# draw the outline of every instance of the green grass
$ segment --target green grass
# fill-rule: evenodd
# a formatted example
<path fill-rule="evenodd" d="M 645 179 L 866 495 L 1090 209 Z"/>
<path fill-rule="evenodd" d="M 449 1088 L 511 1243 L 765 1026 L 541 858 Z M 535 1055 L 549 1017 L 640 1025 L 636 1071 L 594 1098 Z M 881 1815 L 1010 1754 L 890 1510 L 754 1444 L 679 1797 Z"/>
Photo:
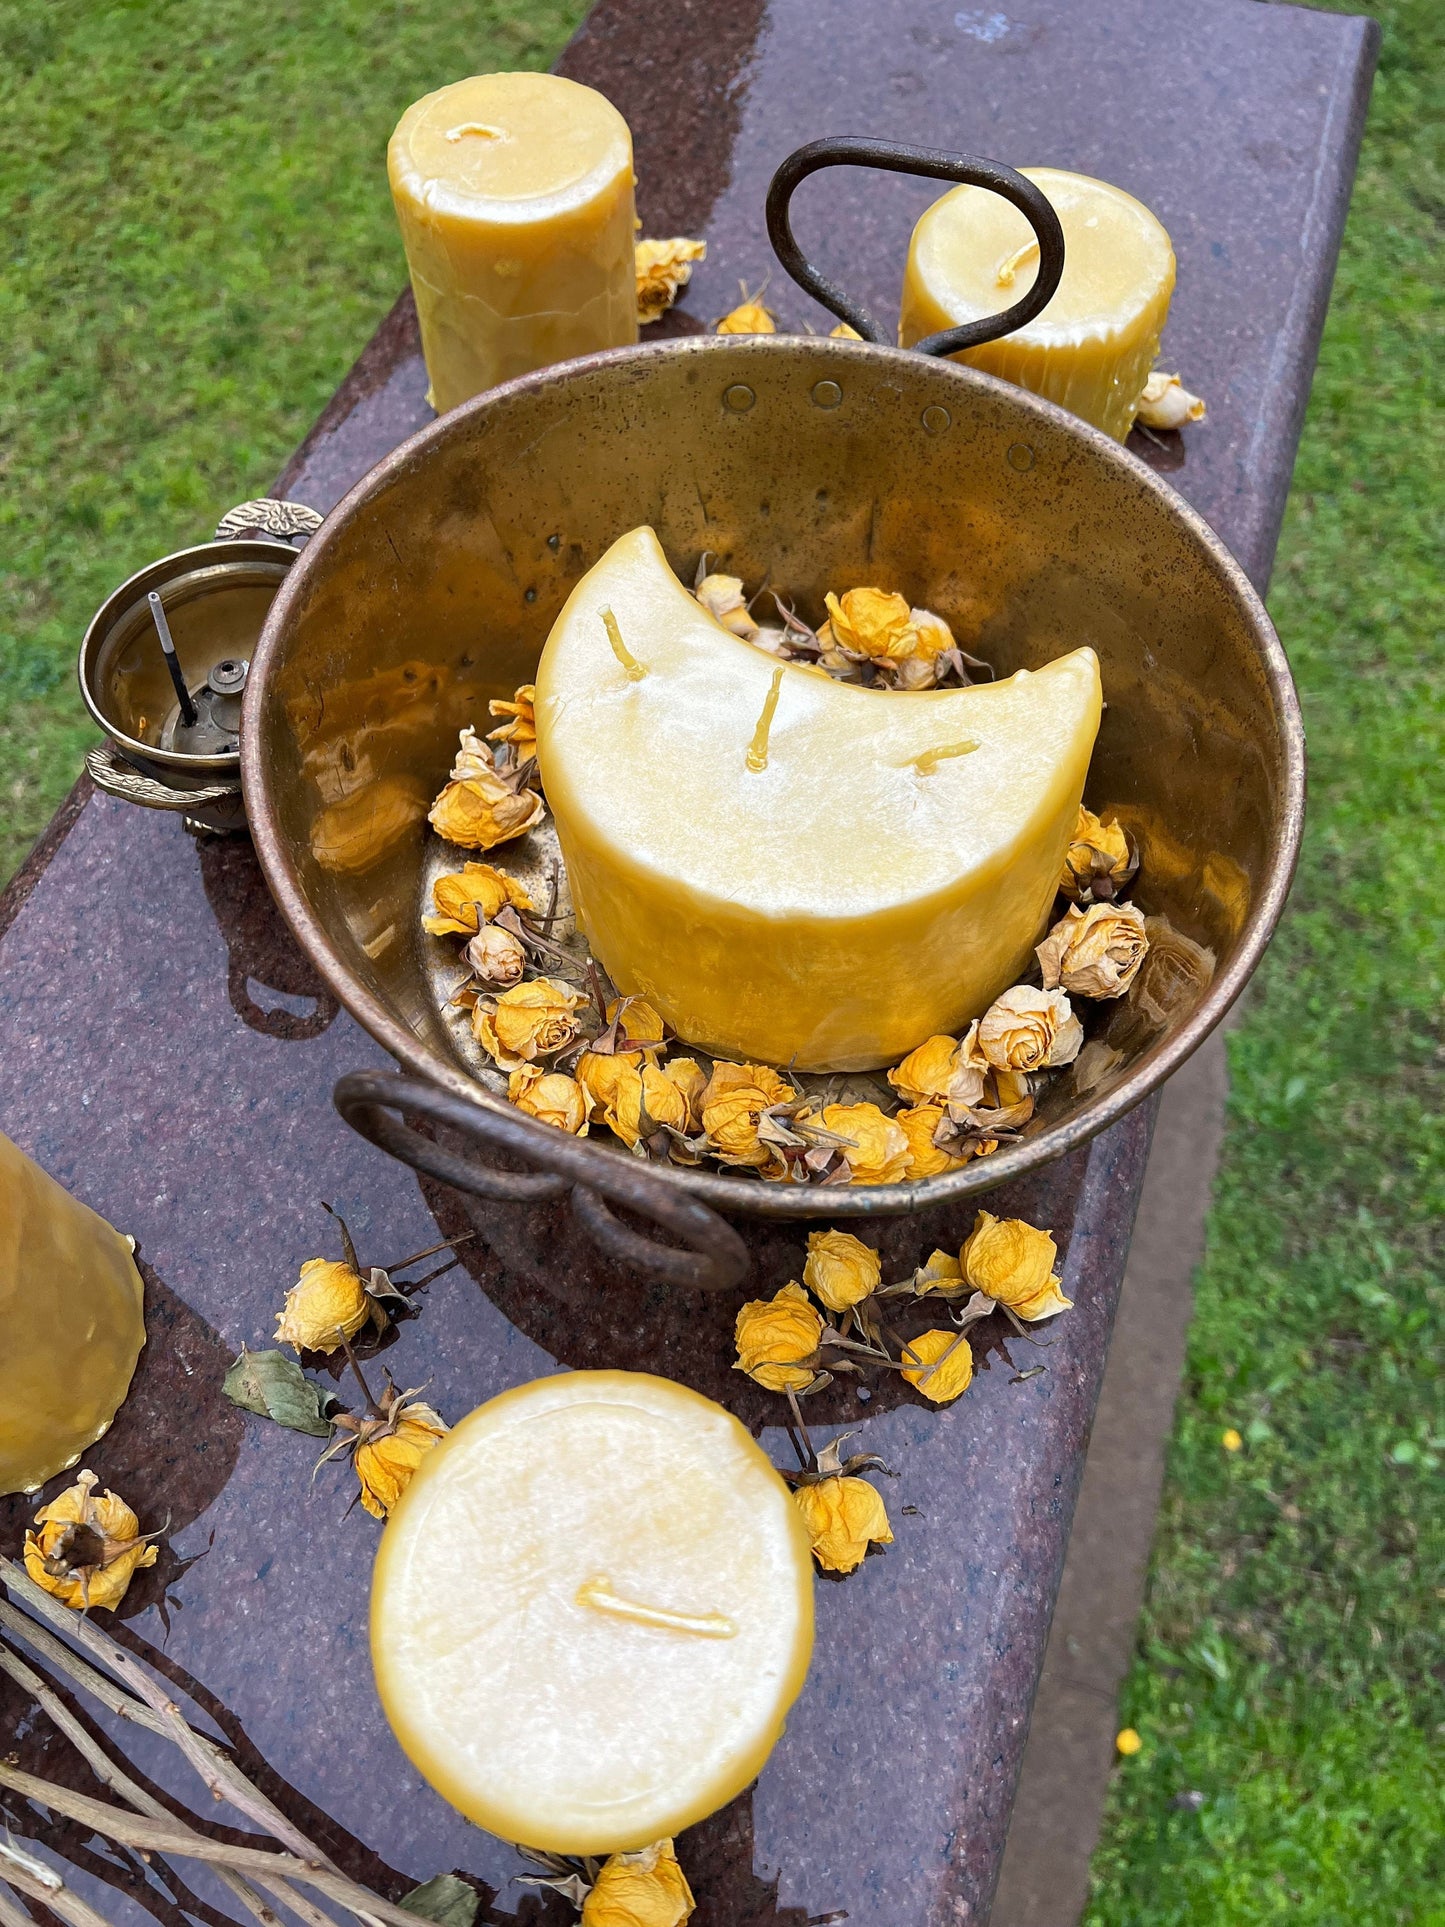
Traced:
<path fill-rule="evenodd" d="M 1439 1616 L 1441 1415 L 1431 1407 L 1430 1344 L 1439 1321 L 1445 856 L 1441 831 L 1442 661 L 1435 554 L 1445 487 L 1431 329 L 1440 309 L 1442 36 L 1440 0 L 1384 0 L 1384 61 L 1272 603 L 1300 680 L 1310 730 L 1313 790 L 1304 861 L 1292 906 L 1231 1049 L 1231 1109 L 1140 1652 L 1123 1707 L 1146 1744 L 1119 1772 L 1096 1872 L 1089 1927 L 1372 1927 L 1445 1922 Z M 383 143 L 400 108 L 426 87 L 489 64 L 547 64 L 581 10 L 581 0 L 472 0 L 453 8 L 332 0 L 302 8 L 274 0 L 19 0 L 0 9 L 0 198 L 8 228 L 0 288 L 0 877 L 12 869 L 71 781 L 89 734 L 72 691 L 72 657 L 85 620 L 116 581 L 149 557 L 204 534 L 220 510 L 269 483 L 403 282 L 384 176 Z M 1218 1442 L 1229 1425 L 1247 1440 L 1234 1458 Z"/>
<path fill-rule="evenodd" d="M 1087 1927 L 1372 1927 L 1445 1922 L 1445 1701 L 1441 1686 L 1442 1561 L 1441 1226 L 1445 1200 L 1445 780 L 1445 675 L 1439 563 L 1445 490 L 1438 367 L 1445 187 L 1439 144 L 1445 113 L 1445 11 L 1436 0 L 1385 0 L 1382 66 L 1271 602 L 1301 688 L 1311 748 L 1311 798 L 1303 861 L 1289 912 L 1230 1047 L 1230 1123 L 1210 1223 L 1140 1647 L 1120 1712 L 1144 1737 L 1143 1751 L 1118 1765 Z M 1228 1426 L 1246 1438 L 1234 1457 L 1220 1447 Z"/>
<path fill-rule="evenodd" d="M 405 0 L 0 0 L 0 687 L 0 880 L 10 874 L 73 780 L 92 733 L 75 692 L 73 658 L 87 619 L 116 583 L 157 554 L 208 536 L 220 511 L 267 488 L 404 283 L 405 265 L 386 186 L 384 144 L 403 108 L 420 93 L 474 70 L 549 64 L 584 10 L 584 0 L 471 0 L 436 6 Z"/>

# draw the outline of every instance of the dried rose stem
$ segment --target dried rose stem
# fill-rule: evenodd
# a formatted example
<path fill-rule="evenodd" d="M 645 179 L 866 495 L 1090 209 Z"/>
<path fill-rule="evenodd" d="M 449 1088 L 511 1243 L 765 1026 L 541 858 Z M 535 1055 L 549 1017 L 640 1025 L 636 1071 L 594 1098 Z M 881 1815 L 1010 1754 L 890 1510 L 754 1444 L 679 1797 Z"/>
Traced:
<path fill-rule="evenodd" d="M 266 1880 L 298 1881 L 338 1901 L 362 1918 L 393 1923 L 391 1927 L 416 1927 L 416 1915 L 361 1888 L 348 1877 L 308 1859 L 212 1839 L 195 1832 L 173 1819 L 164 1824 L 66 1789 L 0 1762 L 0 1784 L 96 1831 L 113 1842 L 147 1853 L 202 1860 L 216 1867 L 227 1866 Z"/>
<path fill-rule="evenodd" d="M 224 1749 L 190 1729 L 176 1706 L 127 1651 L 102 1633 L 89 1619 L 59 1604 L 12 1561 L 0 1558 L 0 1579 L 39 1613 L 71 1635 L 140 1695 L 144 1705 L 120 1694 L 65 1646 L 8 1604 L 0 1601 L 0 1620 L 120 1714 L 177 1743 L 217 1800 L 227 1800 L 267 1833 L 298 1853 L 302 1862 L 327 1869 L 346 1891 L 328 1891 L 360 1919 L 373 1925 L 399 1911 L 350 1880 L 250 1781 Z M 311 1927 L 331 1927 L 328 1917 L 303 1896 L 279 1892 L 273 1883 L 286 1869 L 267 1868 L 261 1884 L 301 1915 Z"/>

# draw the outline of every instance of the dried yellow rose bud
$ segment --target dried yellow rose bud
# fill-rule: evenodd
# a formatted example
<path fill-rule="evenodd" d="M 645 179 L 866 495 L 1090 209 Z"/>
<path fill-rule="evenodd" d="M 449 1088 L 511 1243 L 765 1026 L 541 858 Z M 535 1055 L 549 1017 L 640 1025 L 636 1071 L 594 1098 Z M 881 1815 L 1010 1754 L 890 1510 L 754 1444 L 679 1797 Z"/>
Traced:
<path fill-rule="evenodd" d="M 748 298 L 745 293 L 743 302 L 715 323 L 715 332 L 720 335 L 755 334 L 771 334 L 776 332 L 775 317 L 759 298 Z"/>
<path fill-rule="evenodd" d="M 845 1311 L 873 1293 L 882 1281 L 879 1253 L 851 1234 L 836 1229 L 809 1233 L 803 1282 L 823 1305 L 835 1312 Z"/>
<path fill-rule="evenodd" d="M 723 1162 L 758 1168 L 776 1160 L 773 1150 L 759 1139 L 759 1123 L 766 1110 L 793 1101 L 794 1091 L 775 1071 L 765 1066 L 718 1062 L 700 1099 L 702 1124 L 712 1149 Z"/>
<path fill-rule="evenodd" d="M 542 976 L 477 1003 L 472 1012 L 474 1036 L 502 1070 L 513 1071 L 541 1056 L 553 1055 L 574 1041 L 579 1028 L 575 1013 L 587 1000 L 564 983 Z"/>
<path fill-rule="evenodd" d="M 798 1487 L 793 1494 L 809 1533 L 813 1552 L 823 1570 L 849 1574 L 861 1564 L 870 1543 L 892 1544 L 893 1536 L 883 1500 L 877 1489 L 864 1479 L 850 1476 L 836 1476 Z"/>
<path fill-rule="evenodd" d="M 683 1927 L 693 1912 L 695 1901 L 678 1861 L 671 1839 L 666 1839 L 640 1851 L 611 1855 L 603 1865 L 581 1906 L 581 1927 Z"/>
<path fill-rule="evenodd" d="M 721 625 L 744 640 L 753 640 L 759 635 L 759 627 L 749 612 L 744 585 L 741 578 L 720 574 L 712 574 L 703 578 L 694 591 L 695 598 Z"/>
<path fill-rule="evenodd" d="M 1144 916 L 1134 904 L 1102 902 L 1083 910 L 1073 905 L 1036 949 L 1046 991 L 1061 987 L 1071 995 L 1100 999 L 1118 998 L 1129 989 L 1149 949 Z"/>
<path fill-rule="evenodd" d="M 586 1135 L 587 1111 L 584 1093 L 578 1080 L 561 1072 L 547 1072 L 539 1065 L 527 1064 L 510 1074 L 507 1097 L 516 1108 L 573 1135 Z"/>
<path fill-rule="evenodd" d="M 1206 413 L 1206 402 L 1185 389 L 1178 375 L 1155 370 L 1148 377 L 1136 411 L 1137 419 L 1147 427 L 1157 430 L 1177 430 L 1187 424 L 1204 420 Z"/>
<path fill-rule="evenodd" d="M 635 274 L 638 322 L 643 325 L 655 322 L 672 306 L 681 288 L 689 281 L 693 264 L 705 258 L 706 242 L 676 237 L 668 239 L 644 239 L 635 243 Z"/>
<path fill-rule="evenodd" d="M 528 788 L 516 791 L 493 773 L 446 784 L 428 814 L 428 820 L 442 839 L 464 848 L 486 850 L 525 834 L 543 819 L 547 811 L 539 793 Z"/>
<path fill-rule="evenodd" d="M 902 1376 L 934 1403 L 948 1403 L 962 1394 L 970 1384 L 973 1373 L 972 1351 L 967 1338 L 958 1331 L 934 1328 L 907 1342 Z"/>
<path fill-rule="evenodd" d="M 352 1460 L 359 1480 L 361 1504 L 374 1518 L 387 1518 L 424 1458 L 450 1430 L 433 1408 L 421 1403 L 408 1404 L 399 1396 L 392 1401 L 386 1418 L 362 1420 Z"/>
<path fill-rule="evenodd" d="M 519 939 L 510 931 L 492 924 L 484 924 L 464 947 L 463 956 L 478 982 L 493 989 L 509 989 L 521 982 L 526 968 L 526 953 Z"/>
<path fill-rule="evenodd" d="M 853 1184 L 876 1185 L 898 1182 L 906 1176 L 910 1157 L 909 1140 L 901 1127 L 875 1104 L 865 1102 L 851 1105 L 827 1105 L 816 1119 L 828 1131 L 849 1141 L 840 1147 Z"/>
<path fill-rule="evenodd" d="M 360 1275 L 350 1264 L 316 1258 L 303 1263 L 296 1285 L 287 1292 L 281 1312 L 277 1314 L 276 1339 L 301 1351 L 332 1352 L 356 1334 L 371 1316 L 371 1303 Z"/>
<path fill-rule="evenodd" d="M 677 1128 L 687 1135 L 695 1135 L 701 1128 L 701 1100 L 709 1079 L 698 1062 L 690 1057 L 683 1056 L 668 1059 L 660 1066 L 661 1074 L 674 1086 L 682 1100 L 684 1120 Z"/>
<path fill-rule="evenodd" d="M 928 1103 L 900 1111 L 894 1119 L 908 1140 L 908 1166 L 905 1174 L 908 1179 L 916 1181 L 944 1174 L 959 1168 L 968 1161 L 968 1156 L 941 1147 L 935 1139 L 948 1118 L 944 1106 Z"/>
<path fill-rule="evenodd" d="M 585 1096 L 588 1121 L 602 1123 L 631 1148 L 657 1128 L 664 1126 L 686 1135 L 691 1113 L 686 1091 L 648 1058 L 631 1055 L 585 1052 L 578 1061 L 577 1076 Z"/>
<path fill-rule="evenodd" d="M 910 610 L 910 617 L 917 636 L 915 655 L 928 660 L 934 659 L 957 646 L 951 628 L 943 618 L 928 609 L 916 607 Z"/>
<path fill-rule="evenodd" d="M 24 1563 L 31 1580 L 75 1610 L 117 1609 L 136 1570 L 155 1565 L 158 1550 L 140 1534 L 137 1514 L 111 1490 L 96 1498 L 97 1476 L 83 1469 L 75 1484 L 33 1515 L 36 1531 L 26 1531 L 23 1550 Z"/>
<path fill-rule="evenodd" d="M 488 732 L 488 740 L 510 744 L 518 764 L 536 755 L 535 699 L 536 695 L 535 685 L 526 684 L 517 688 L 511 701 L 491 699 L 488 705 L 491 716 L 505 718 L 500 726 Z"/>
<path fill-rule="evenodd" d="M 658 1011 L 642 997 L 633 996 L 610 1001 L 605 1008 L 611 1049 L 631 1055 L 635 1062 L 656 1062 L 667 1033 L 665 1022 Z M 603 1041 L 599 1039 L 595 1048 L 604 1048 Z"/>
<path fill-rule="evenodd" d="M 846 591 L 841 598 L 829 591 L 825 596 L 832 638 L 837 645 L 856 656 L 899 662 L 917 653 L 918 636 L 906 598 L 871 587 L 862 587 Z"/>
<path fill-rule="evenodd" d="M 503 907 L 510 906 L 520 910 L 533 910 L 535 905 L 525 888 L 504 871 L 485 863 L 468 861 L 461 872 L 444 875 L 435 881 L 432 891 L 436 914 L 423 917 L 423 928 L 431 935 L 475 934 L 483 921 L 493 919 Z"/>
<path fill-rule="evenodd" d="M 497 772 L 490 749 L 473 729 L 461 730 L 458 752 L 447 783 L 433 804 L 427 818 L 442 838 L 466 848 L 487 849 L 521 835 L 540 822 L 546 810 L 538 793 Z"/>
<path fill-rule="evenodd" d="M 741 1370 L 766 1389 L 780 1392 L 804 1389 L 816 1375 L 812 1366 L 798 1363 L 812 1356 L 820 1342 L 825 1324 L 799 1283 L 790 1281 L 770 1300 L 747 1301 L 736 1315 L 735 1338 L 738 1354 L 734 1369 Z"/>
<path fill-rule="evenodd" d="M 1083 1041 L 1082 1026 L 1074 1015 L 1067 995 L 1061 990 L 1044 991 L 1018 984 L 1001 995 L 979 1021 L 977 1041 L 981 1053 L 996 1070 L 1031 1071 L 1069 1064 L 1077 1055 Z"/>
<path fill-rule="evenodd" d="M 829 338 L 857 340 L 861 341 L 863 337 L 847 321 L 839 321 L 829 332 Z"/>
<path fill-rule="evenodd" d="M 1081 805 L 1078 821 L 1067 851 L 1059 889 L 1071 900 L 1083 903 L 1112 900 L 1125 889 L 1139 866 L 1126 833 L 1116 822 L 1105 822 Z"/>
<path fill-rule="evenodd" d="M 1010 1308 L 1020 1318 L 1031 1322 L 1070 1308 L 1071 1302 L 1062 1295 L 1059 1278 L 1053 1273 L 1058 1252 L 1052 1235 L 1019 1219 L 998 1219 L 985 1210 L 978 1213 L 974 1230 L 960 1251 L 960 1267 L 967 1283 Z"/>
<path fill-rule="evenodd" d="M 327 805 L 316 817 L 310 835 L 311 852 L 319 866 L 332 874 L 354 875 L 366 872 L 402 841 L 408 831 L 426 814 L 426 798 L 415 778 L 387 776 L 365 784 L 351 794 Z"/>
<path fill-rule="evenodd" d="M 977 1049 L 977 1027 L 975 1023 L 962 1041 L 940 1034 L 926 1040 L 888 1074 L 888 1081 L 909 1104 L 975 1106 L 985 1102 L 989 1065 Z"/>

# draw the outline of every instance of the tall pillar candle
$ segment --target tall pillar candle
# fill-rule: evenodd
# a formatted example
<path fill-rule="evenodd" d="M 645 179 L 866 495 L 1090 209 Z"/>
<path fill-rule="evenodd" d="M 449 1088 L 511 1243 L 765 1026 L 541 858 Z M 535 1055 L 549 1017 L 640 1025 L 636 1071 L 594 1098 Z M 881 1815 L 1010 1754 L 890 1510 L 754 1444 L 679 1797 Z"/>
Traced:
<path fill-rule="evenodd" d="M 632 143 L 625 119 L 600 93 L 556 75 L 502 72 L 468 78 L 420 99 L 403 116 L 388 145 L 388 175 L 410 270 L 434 408 L 441 412 L 498 383 L 567 358 L 637 341 Z"/>
<path fill-rule="evenodd" d="M 1050 398 L 1121 442 L 1127 436 L 1158 349 L 1175 281 L 1175 259 L 1168 233 L 1147 207 L 1121 189 L 1091 178 L 1050 168 L 1021 170 L 1045 193 L 1059 217 L 1065 238 L 1065 263 L 1060 286 L 1041 314 L 1025 327 L 955 358 Z M 1034 283 L 1039 259 L 1032 228 L 1018 208 L 987 189 L 964 185 L 943 196 L 926 211 L 914 229 L 905 274 L 899 339 L 906 348 L 926 335 L 1000 312 L 1021 298 Z"/>
<path fill-rule="evenodd" d="M 427 1456 L 390 1519 L 375 1562 L 370 1637 L 380 1700 L 403 1748 L 428 1781 L 468 1818 L 502 1838 L 552 1852 L 582 1855 L 645 1847 L 702 1819 L 736 1796 L 761 1770 L 805 1677 L 813 1641 L 812 1556 L 800 1513 L 778 1473 L 742 1425 L 714 1401 L 654 1375 L 608 1370 L 567 1373 L 524 1384 L 478 1408 Z"/>
<path fill-rule="evenodd" d="M 4 1136 L 0 1136 L 0 1350 L 4 1363 L 4 1391 L 0 1401 L 0 1493 L 32 1490 L 75 1461 L 107 1428 L 127 1393 L 144 1337 L 142 1282 L 126 1239 L 66 1191 Z"/>

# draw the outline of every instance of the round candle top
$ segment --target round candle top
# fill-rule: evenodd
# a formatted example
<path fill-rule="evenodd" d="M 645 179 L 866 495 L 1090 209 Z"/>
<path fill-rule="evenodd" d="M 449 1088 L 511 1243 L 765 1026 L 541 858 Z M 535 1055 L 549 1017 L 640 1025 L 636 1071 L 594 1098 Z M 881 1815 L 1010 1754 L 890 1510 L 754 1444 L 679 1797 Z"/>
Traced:
<path fill-rule="evenodd" d="M 391 138 L 389 162 L 393 191 L 405 191 L 431 209 L 494 222 L 528 221 L 587 203 L 625 171 L 630 185 L 632 154 L 630 131 L 622 115 L 599 92 L 567 79 L 546 73 L 498 73 L 471 77 L 423 97 L 406 112 Z"/>
<path fill-rule="evenodd" d="M 1020 170 L 1042 190 L 1058 214 L 1065 236 L 1065 264 L 1059 288 L 1038 318 L 1005 338 L 1011 345 L 1069 346 L 1130 327 L 1143 310 L 1172 293 L 1176 267 L 1169 234 L 1148 208 L 1121 189 L 1089 177 L 1049 168 Z M 999 312 L 1021 298 L 1035 282 L 1039 254 L 1030 223 L 1012 204 L 987 189 L 964 185 L 943 196 L 925 212 L 912 233 L 907 279 L 921 283 L 943 313 L 939 326 L 957 325 Z"/>
<path fill-rule="evenodd" d="M 811 1558 L 800 1515 L 779 1475 L 740 1423 L 711 1401 L 667 1379 L 618 1371 L 568 1373 L 526 1384 L 479 1407 L 424 1462 L 387 1526 L 373 1575 L 372 1657 L 382 1703 L 402 1746 L 423 1775 L 467 1817 L 505 1839 L 556 1852 L 592 1854 L 642 1847 L 695 1823 L 733 1798 L 761 1770 L 806 1675 L 813 1635 Z"/>

